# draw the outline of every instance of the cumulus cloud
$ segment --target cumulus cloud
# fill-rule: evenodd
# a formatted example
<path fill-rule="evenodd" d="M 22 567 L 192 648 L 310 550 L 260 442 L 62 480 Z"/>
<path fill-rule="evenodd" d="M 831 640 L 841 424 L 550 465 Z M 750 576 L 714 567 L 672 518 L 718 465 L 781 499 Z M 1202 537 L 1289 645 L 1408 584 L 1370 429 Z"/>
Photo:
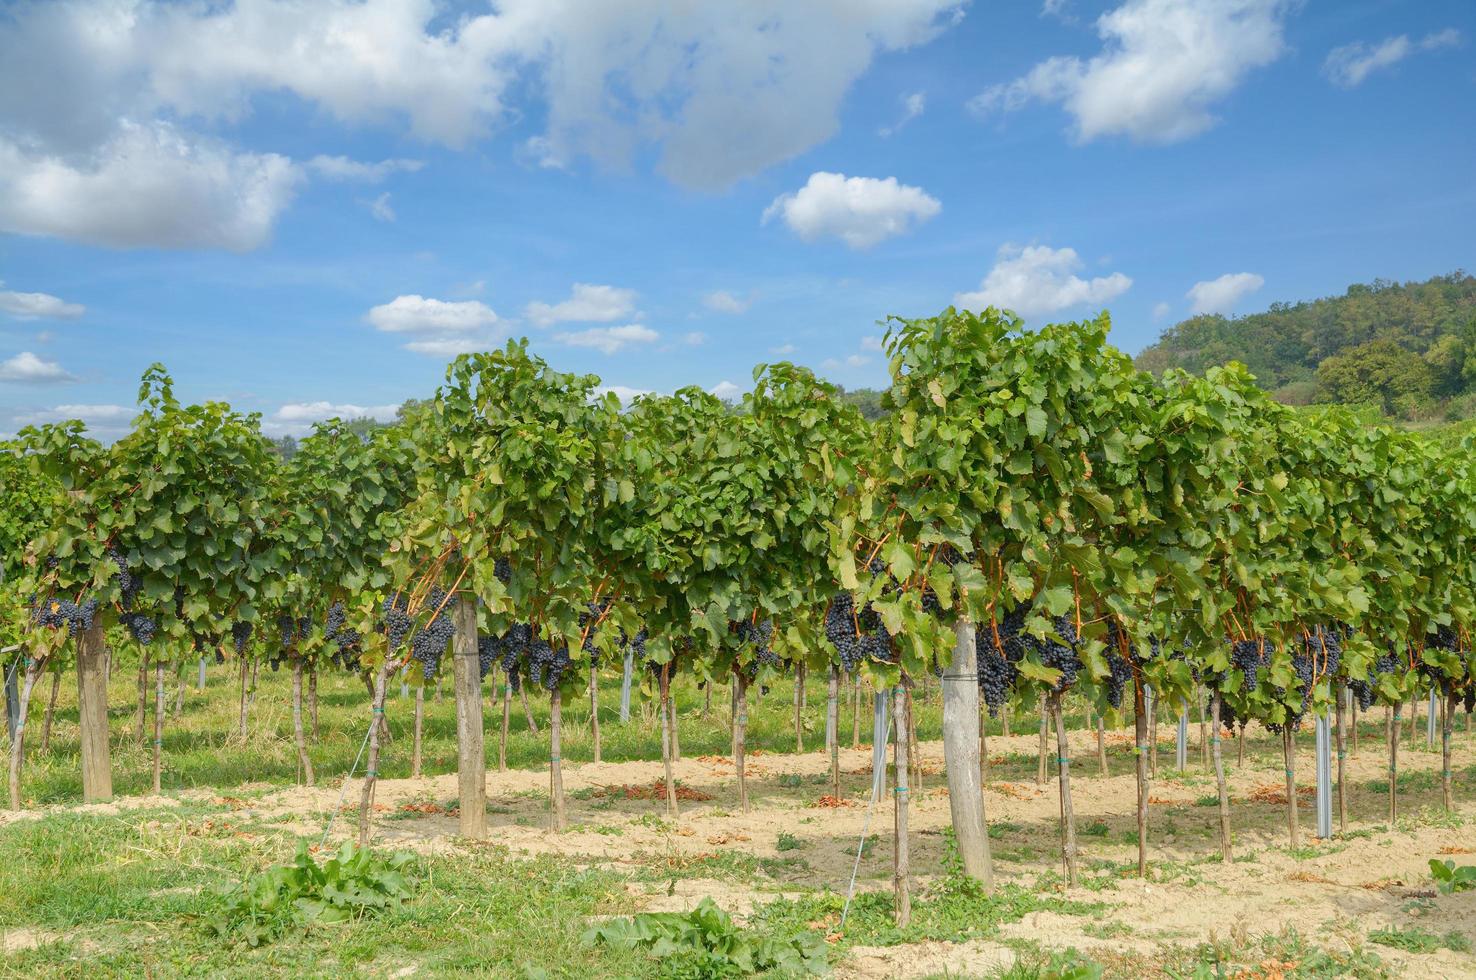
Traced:
<path fill-rule="evenodd" d="M 727 380 L 723 380 L 709 389 L 709 393 L 724 401 L 732 401 L 741 397 L 744 389 L 740 386 Z"/>
<path fill-rule="evenodd" d="M 548 94 L 547 157 L 562 161 L 581 154 L 616 163 L 628 162 L 643 142 L 659 144 L 658 170 L 680 186 L 716 190 L 830 139 L 839 128 L 839 109 L 850 86 L 868 68 L 875 54 L 922 44 L 955 22 L 963 4 L 955 0 L 815 0 L 805 3 L 760 2 L 671 4 L 662 0 L 573 5 L 524 0 L 516 5 L 547 53 L 541 74 Z"/>
<path fill-rule="evenodd" d="M 1264 278 L 1257 274 L 1243 272 L 1223 275 L 1215 279 L 1195 283 L 1186 295 L 1190 299 L 1192 312 L 1196 314 L 1229 314 L 1243 298 L 1260 289 L 1264 284 Z"/>
<path fill-rule="evenodd" d="M 596 388 L 596 393 L 601 394 L 614 393 L 623 405 L 628 405 L 639 397 L 653 394 L 653 390 L 635 388 L 618 384 L 616 385 L 602 385 Z"/>
<path fill-rule="evenodd" d="M 1160 320 L 1169 315 L 1171 308 L 1170 304 L 1161 300 L 1152 308 L 1152 316 L 1154 320 Z"/>
<path fill-rule="evenodd" d="M 500 345 L 501 336 L 485 333 L 439 337 L 415 340 L 404 344 L 405 349 L 417 353 L 446 358 L 453 358 L 462 354 L 486 352 Z"/>
<path fill-rule="evenodd" d="M 318 155 L 309 160 L 305 166 L 315 174 L 329 180 L 359 181 L 369 183 L 379 183 L 394 173 L 419 171 L 424 166 L 423 161 L 411 159 L 389 159 L 374 163 L 361 162 L 342 156 Z"/>
<path fill-rule="evenodd" d="M 372 307 L 365 319 L 379 331 L 409 335 L 413 338 L 404 345 L 407 350 L 432 356 L 453 357 L 460 354 L 488 350 L 498 345 L 504 334 L 501 322 L 494 310 L 478 300 L 447 301 L 411 294 L 398 296 L 388 303 Z"/>
<path fill-rule="evenodd" d="M 833 371 L 845 368 L 857 368 L 862 367 L 870 363 L 870 358 L 860 354 L 852 354 L 843 359 L 835 358 L 828 358 L 821 362 L 821 368 L 828 371 Z"/>
<path fill-rule="evenodd" d="M 554 340 L 567 346 L 593 348 L 607 355 L 611 355 L 628 346 L 640 344 L 649 344 L 659 339 L 659 333 L 641 324 L 628 324 L 624 326 L 591 328 L 579 331 L 554 334 Z"/>
<path fill-rule="evenodd" d="M 545 327 L 562 322 L 607 322 L 630 316 L 635 310 L 636 290 L 604 285 L 574 283 L 570 298 L 555 304 L 549 304 L 541 301 L 529 303 L 525 309 L 525 314 L 529 320 L 540 326 Z"/>
<path fill-rule="evenodd" d="M 797 349 L 794 344 L 786 343 L 770 349 L 770 353 L 777 355 L 787 355 L 795 353 Z"/>
<path fill-rule="evenodd" d="M 902 99 L 903 109 L 902 114 L 897 122 L 889 126 L 881 127 L 877 133 L 883 137 L 889 137 L 897 133 L 913 120 L 924 113 L 926 106 L 926 93 L 920 91 L 906 95 Z"/>
<path fill-rule="evenodd" d="M 979 115 L 1018 110 L 1033 102 L 1060 103 L 1074 119 L 1076 139 L 1085 142 L 1104 136 L 1125 135 L 1141 142 L 1166 143 L 1190 138 L 1215 124 L 1212 107 L 1235 89 L 1249 72 L 1274 62 L 1286 52 L 1282 21 L 1295 4 L 1292 0 L 1129 0 L 1096 20 L 1097 32 L 1104 42 L 1102 52 L 1087 60 L 1072 56 L 1051 57 L 1012 82 L 992 87 L 970 101 L 970 108 Z"/>
<path fill-rule="evenodd" d="M 901 234 L 941 212 L 941 203 L 920 188 L 901 184 L 893 177 L 882 179 L 847 176 L 823 171 L 814 173 L 799 191 L 776 198 L 763 213 L 762 222 L 766 224 L 777 216 L 806 242 L 825 237 L 837 237 L 854 250 L 869 248 L 890 237 Z"/>
<path fill-rule="evenodd" d="M 236 152 L 216 142 L 187 138 L 165 123 L 142 125 L 124 122 L 115 137 L 93 152 L 74 155 L 51 154 L 0 136 L 0 232 L 59 237 L 112 247 L 219 248 L 240 252 L 253 249 L 267 242 L 277 217 L 293 199 L 301 179 L 301 169 L 281 155 Z"/>
<path fill-rule="evenodd" d="M 74 382 L 79 380 L 55 362 L 47 361 L 30 352 L 22 352 L 7 360 L 0 361 L 0 382 L 8 382 L 24 384 L 52 384 Z"/>
<path fill-rule="evenodd" d="M 138 409 L 112 404 L 62 404 L 51 408 L 17 414 L 13 421 L 19 425 L 36 425 L 77 419 L 92 426 L 116 426 L 131 419 Z"/>
<path fill-rule="evenodd" d="M 284 404 L 272 415 L 276 421 L 288 423 L 308 423 L 328 420 L 332 418 L 349 419 L 368 417 L 384 422 L 395 421 L 399 405 L 364 406 L 348 403 L 337 404 L 326 401 Z"/>
<path fill-rule="evenodd" d="M 196 121 L 217 127 L 247 118 L 259 93 L 286 94 L 342 122 L 402 127 L 416 138 L 462 148 L 486 137 L 523 107 L 509 108 L 510 93 L 536 93 L 547 130 L 538 136 L 541 159 L 558 163 L 582 156 L 623 167 L 644 147 L 655 147 L 658 170 L 685 187 L 719 189 L 832 137 L 845 94 L 878 54 L 924 43 L 957 21 L 963 0 L 815 0 L 809 3 L 675 4 L 662 0 L 583 4 L 545 0 L 502 0 L 480 12 L 451 13 L 431 0 L 237 0 L 233 3 L 176 3 L 159 0 L 74 0 L 19 5 L 0 26 L 0 117 L 36 151 L 56 155 L 92 152 L 115 136 L 119 119 Z M 313 171 L 358 171 L 330 159 Z"/>
<path fill-rule="evenodd" d="M 1086 304 L 1099 305 L 1119 296 L 1131 286 L 1132 280 L 1118 271 L 1107 276 L 1085 279 L 1075 274 L 1084 264 L 1072 248 L 1055 249 L 1041 245 L 1021 246 L 1006 243 L 999 250 L 996 263 L 976 291 L 960 293 L 954 297 L 955 306 L 976 311 L 991 306 L 1012 310 L 1024 317 L 1047 314 Z"/>
<path fill-rule="evenodd" d="M 752 304 L 752 297 L 740 297 L 726 290 L 718 290 L 707 293 L 703 298 L 703 304 L 710 310 L 717 312 L 729 314 L 739 314 L 745 312 Z"/>
<path fill-rule="evenodd" d="M 682 339 L 684 344 L 691 346 L 700 346 L 706 343 L 708 339 L 707 335 L 703 332 L 699 331 L 692 331 L 685 334 Z"/>
<path fill-rule="evenodd" d="M 391 302 L 373 307 L 367 315 L 368 322 L 380 331 L 404 333 L 456 333 L 488 328 L 499 321 L 496 313 L 480 301 L 446 301 L 410 294 L 396 297 Z"/>
<path fill-rule="evenodd" d="M 868 351 L 879 352 L 883 350 L 882 338 L 873 336 L 862 337 L 860 344 L 862 350 Z"/>
<path fill-rule="evenodd" d="M 68 302 L 49 294 L 37 292 L 0 291 L 0 311 L 21 320 L 46 319 L 75 319 L 84 315 L 86 307 L 81 304 Z"/>
<path fill-rule="evenodd" d="M 1462 39 L 1459 31 L 1452 27 L 1427 35 L 1416 42 L 1404 34 L 1387 38 L 1376 45 L 1356 42 L 1333 49 L 1328 55 L 1323 66 L 1324 74 L 1336 85 L 1346 88 L 1356 87 L 1375 71 L 1391 67 L 1418 52 L 1438 50 L 1459 45 Z"/>

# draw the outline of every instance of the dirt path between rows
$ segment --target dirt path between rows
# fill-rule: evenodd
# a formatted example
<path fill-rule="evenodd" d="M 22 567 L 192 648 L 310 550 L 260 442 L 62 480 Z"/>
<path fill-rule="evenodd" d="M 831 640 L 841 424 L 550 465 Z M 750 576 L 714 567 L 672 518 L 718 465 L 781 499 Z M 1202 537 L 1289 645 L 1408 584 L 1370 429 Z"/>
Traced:
<path fill-rule="evenodd" d="M 1457 820 L 1427 808 L 1438 789 L 1403 803 L 1412 819 L 1392 833 L 1382 829 L 1387 797 L 1365 786 L 1386 773 L 1382 747 L 1369 741 L 1349 761 L 1349 830 L 1363 836 L 1313 842 L 1310 798 L 1302 808 L 1303 852 L 1295 857 L 1286 849 L 1285 805 L 1248 800 L 1283 786 L 1280 755 L 1248 757 L 1244 768 L 1228 767 L 1237 853 L 1254 860 L 1198 863 L 1216 852 L 1215 809 L 1195 802 L 1214 793 L 1213 778 L 1199 767 L 1197 745 L 1183 779 L 1173 772 L 1172 730 L 1164 726 L 1160 774 L 1152 789 L 1152 860 L 1165 880 L 1119 879 L 1114 887 L 1072 896 L 1107 903 L 1107 911 L 1089 917 L 1036 913 L 1003 928 L 1004 937 L 1108 957 L 1293 928 L 1329 950 L 1361 942 L 1368 931 L 1391 925 L 1463 934 L 1476 943 L 1476 893 L 1434 897 L 1427 864 L 1432 857 L 1476 853 L 1472 785 L 1456 780 Z M 629 888 L 649 910 L 685 910 L 708 895 L 739 918 L 776 895 L 819 887 L 845 893 L 868 806 L 871 752 L 846 749 L 841 754 L 845 806 L 818 805 L 829 791 L 827 756 L 756 753 L 748 764 L 753 812 L 738 813 L 733 763 L 726 757 L 685 758 L 674 765 L 677 779 L 688 792 L 675 826 L 666 821 L 664 798 L 642 798 L 661 778 L 660 761 L 565 765 L 571 831 L 555 836 L 548 828 L 547 771 L 488 772 L 489 840 L 516 858 L 557 855 L 576 864 L 635 873 Z M 1027 782 L 990 781 L 986 789 L 987 816 L 1004 830 L 993 842 L 998 879 L 1032 884 L 1040 873 L 1059 869 L 1058 799 L 1054 779 L 1040 787 Z M 1132 863 L 1135 793 L 1132 775 L 1097 776 L 1094 736 L 1077 732 L 1073 787 L 1083 868 L 1093 876 L 1123 874 L 1090 862 Z M 472 845 L 456 837 L 456 776 L 449 774 L 413 780 L 380 780 L 375 842 L 386 847 L 440 852 Z M 855 949 L 836 973 L 842 977 L 905 977 L 944 973 L 983 973 L 1012 961 L 1015 953 L 997 941 Z M 924 742 L 925 786 L 914 796 L 912 858 L 920 894 L 940 872 L 950 808 L 942 779 L 942 742 Z M 336 787 L 280 789 L 240 803 L 242 816 L 274 821 L 299 834 L 319 834 L 341 794 Z M 1476 959 L 1465 953 L 1412 954 L 1380 946 L 1377 955 L 1412 976 L 1476 977 Z M 891 809 L 883 804 L 870 819 L 876 843 L 861 864 L 860 889 L 890 887 Z M 990 738 L 991 756 L 1036 752 L 1036 734 Z M 1439 774 L 1439 753 L 1401 750 L 1401 770 Z M 1457 734 L 1456 771 L 1476 761 L 1476 742 Z M 346 839 L 355 827 L 352 809 L 336 818 L 334 838 Z M 1302 756 L 1299 783 L 1311 787 L 1311 752 Z M 134 798 L 96 809 L 144 806 L 149 798 Z M 353 780 L 344 799 L 356 802 L 360 783 Z M 705 865 L 717 869 L 711 877 L 688 876 Z"/>

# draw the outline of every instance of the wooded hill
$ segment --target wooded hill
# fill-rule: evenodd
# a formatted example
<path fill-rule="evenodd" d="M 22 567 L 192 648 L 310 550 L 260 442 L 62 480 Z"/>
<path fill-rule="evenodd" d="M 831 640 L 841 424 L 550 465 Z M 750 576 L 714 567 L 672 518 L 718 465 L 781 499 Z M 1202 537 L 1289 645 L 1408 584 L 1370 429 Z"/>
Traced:
<path fill-rule="evenodd" d="M 1265 312 L 1230 318 L 1219 315 L 1200 315 L 1176 324 L 1135 358 L 1139 368 L 1157 373 L 1176 366 L 1197 373 L 1233 361 L 1242 362 L 1277 399 L 1290 404 L 1331 403 L 1372 406 L 1384 414 L 1404 419 L 1465 418 L 1476 414 L 1476 277 L 1458 271 L 1422 282 L 1398 283 L 1382 280 L 1350 286 L 1344 295 L 1291 304 L 1275 304 Z"/>

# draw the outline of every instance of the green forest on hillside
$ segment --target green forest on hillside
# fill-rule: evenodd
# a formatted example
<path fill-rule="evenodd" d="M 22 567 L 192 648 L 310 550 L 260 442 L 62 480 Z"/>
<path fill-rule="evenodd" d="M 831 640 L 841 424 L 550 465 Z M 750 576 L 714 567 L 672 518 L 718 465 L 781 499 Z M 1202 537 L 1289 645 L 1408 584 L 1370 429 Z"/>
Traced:
<path fill-rule="evenodd" d="M 1409 421 L 1476 417 L 1476 277 L 1458 271 L 1422 282 L 1398 283 L 1382 280 L 1350 286 L 1344 295 L 1291 304 L 1275 304 L 1265 312 L 1231 318 L 1203 314 L 1174 325 L 1136 358 L 1139 368 L 1155 372 L 1177 367 L 1196 373 L 1232 361 L 1242 362 L 1277 399 L 1290 404 L 1332 403 L 1370 407 L 1383 415 Z"/>

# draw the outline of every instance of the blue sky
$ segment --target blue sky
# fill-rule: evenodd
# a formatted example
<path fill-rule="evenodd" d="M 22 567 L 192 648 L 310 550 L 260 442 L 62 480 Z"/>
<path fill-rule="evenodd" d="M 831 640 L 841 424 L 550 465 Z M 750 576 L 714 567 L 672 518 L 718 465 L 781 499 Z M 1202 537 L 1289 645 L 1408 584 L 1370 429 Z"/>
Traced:
<path fill-rule="evenodd" d="M 1196 309 L 1233 313 L 1334 293 L 1371 278 L 1414 279 L 1476 265 L 1476 7 L 1468 1 L 1121 0 L 959 4 L 948 0 L 824 0 L 736 3 L 370 0 L 196 4 L 77 0 L 0 6 L 0 432 L 78 414 L 106 439 L 125 427 L 143 368 L 163 360 L 185 399 L 221 398 L 262 415 L 269 433 L 299 432 L 330 412 L 389 414 L 401 400 L 432 393 L 451 355 L 524 335 L 558 368 L 596 373 L 619 391 L 744 388 L 755 362 L 792 358 L 849 387 L 886 383 L 876 322 L 887 315 L 926 316 L 950 304 L 1014 306 L 1033 324 L 1112 312 L 1115 343 L 1133 353 Z"/>

